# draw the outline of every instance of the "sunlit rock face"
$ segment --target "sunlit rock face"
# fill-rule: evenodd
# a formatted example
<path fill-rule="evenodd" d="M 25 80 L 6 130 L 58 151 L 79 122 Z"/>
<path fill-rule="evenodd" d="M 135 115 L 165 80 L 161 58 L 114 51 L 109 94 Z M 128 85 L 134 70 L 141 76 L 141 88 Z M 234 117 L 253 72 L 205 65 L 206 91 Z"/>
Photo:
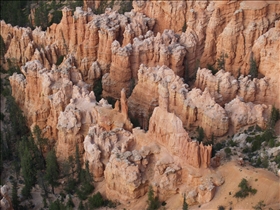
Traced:
<path fill-rule="evenodd" d="M 188 87 L 181 78 L 174 74 L 172 70 L 165 66 L 159 67 L 147 67 L 142 65 L 138 72 L 138 77 L 139 79 L 137 84 L 128 100 L 129 109 L 132 110 L 131 115 L 135 118 L 139 119 L 142 127 L 147 129 L 148 121 L 153 111 L 154 107 L 159 106 L 164 108 L 170 112 L 174 112 L 180 119 L 183 123 L 183 126 L 188 129 L 196 125 L 202 126 L 207 136 L 211 136 L 213 134 L 217 136 L 223 136 L 228 130 L 228 118 L 224 109 L 212 98 L 207 89 L 203 92 L 199 89 L 188 90 Z M 145 92 L 145 94 L 141 93 Z"/>

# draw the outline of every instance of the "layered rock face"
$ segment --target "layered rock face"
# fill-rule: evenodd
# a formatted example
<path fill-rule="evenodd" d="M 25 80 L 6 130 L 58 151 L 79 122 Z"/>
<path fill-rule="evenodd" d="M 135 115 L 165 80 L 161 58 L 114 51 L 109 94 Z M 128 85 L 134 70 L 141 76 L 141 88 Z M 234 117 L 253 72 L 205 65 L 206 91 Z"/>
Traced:
<path fill-rule="evenodd" d="M 119 43 L 118 41 L 114 41 L 112 45 L 112 61 L 110 69 L 110 73 L 105 74 L 102 79 L 103 95 L 103 97 L 110 96 L 116 98 L 120 98 L 120 92 L 123 88 L 126 90 L 128 95 L 130 92 L 131 86 L 132 79 L 131 81 L 132 76 L 131 71 L 129 57 L 132 51 L 132 48 L 130 44 L 122 48 L 121 48 Z"/>
<path fill-rule="evenodd" d="M 105 165 L 107 169 L 107 163 L 111 157 L 114 148 L 121 147 L 126 147 L 132 141 L 133 137 L 130 132 L 120 128 L 113 129 L 109 131 L 107 131 L 102 127 L 98 125 L 90 127 L 88 133 L 83 142 L 85 151 L 84 158 L 85 161 L 89 161 L 89 166 L 93 173 L 94 177 L 96 181 L 102 180 L 104 173 Z"/>
<path fill-rule="evenodd" d="M 30 28 L 13 27 L 1 20 L 1 35 L 6 46 L 7 51 L 5 55 L 5 59 L 14 59 L 14 63 L 24 64 L 28 61 L 37 59 L 48 69 L 57 62 L 59 57 L 71 54 L 75 56 L 75 66 L 81 71 L 84 81 L 92 80 L 92 75 L 89 71 L 93 63 L 97 60 L 99 68 L 102 70 L 102 74 L 109 72 L 112 57 L 111 46 L 114 40 L 121 42 L 127 43 L 131 42 L 134 37 L 144 34 L 149 30 L 152 29 L 155 22 L 151 19 L 138 13 L 133 12 L 127 13 L 127 16 L 119 14 L 108 9 L 105 14 L 99 15 L 93 14 L 91 10 L 85 11 L 78 7 L 72 16 L 72 10 L 65 8 L 62 11 L 62 19 L 60 23 L 51 25 L 46 31 L 41 31 L 40 27 L 32 31 Z M 102 76 L 96 76 L 97 80 Z M 126 35 L 130 33 L 129 37 Z"/>
<path fill-rule="evenodd" d="M 242 74 L 237 80 L 228 72 L 221 70 L 214 75 L 212 74 L 210 70 L 206 69 L 198 69 L 196 81 L 195 82 L 195 86 L 203 90 L 207 88 L 209 91 L 212 97 L 214 97 L 216 102 L 222 105 L 231 101 L 237 96 L 242 97 L 245 102 L 253 102 L 258 104 L 262 103 L 266 103 L 268 99 L 268 92 L 275 91 L 270 88 L 274 88 L 273 83 L 271 86 L 271 79 L 266 77 L 259 79 L 254 78 L 253 80 L 248 76 L 244 77 Z M 277 77 L 278 74 L 274 75 Z"/>
<path fill-rule="evenodd" d="M 74 50 L 76 42 L 76 38 L 75 33 L 82 33 L 78 35 L 83 38 L 83 28 L 81 22 L 85 22 L 89 14 L 85 13 L 81 15 L 76 24 L 74 21 L 74 17 L 72 17 L 72 11 L 66 8 L 62 10 L 63 16 L 60 24 L 54 24 L 45 31 L 41 31 L 41 28 L 37 28 L 33 31 L 29 28 L 10 27 L 12 26 L 8 24 L 1 20 L 1 28 L 3 40 L 6 46 L 7 51 L 5 55 L 5 59 L 13 59 L 20 64 L 26 64 L 24 63 L 33 59 L 31 58 L 40 60 L 45 67 L 49 69 L 52 64 L 57 62 L 58 57 L 61 55 L 65 55 Z M 77 26 L 79 26 L 79 30 L 76 31 Z"/>
<path fill-rule="evenodd" d="M 237 69 L 241 66 L 241 73 L 248 73 L 250 67 L 249 62 L 255 40 L 267 32 L 270 28 L 275 27 L 275 22 L 278 18 L 280 14 L 280 6 L 279 2 L 273 2 L 269 3 L 265 1 L 262 1 L 255 3 L 254 2 L 242 1 L 236 11 L 234 11 L 233 15 L 229 22 L 217 39 L 217 58 L 222 53 L 227 53 L 228 57 L 226 60 L 225 65 L 226 70 L 231 72 L 235 75 L 237 75 Z M 229 35 L 231 37 L 230 42 L 228 39 Z M 254 22 L 250 21 L 254 18 Z"/>
<path fill-rule="evenodd" d="M 142 160 L 140 170 L 145 173 L 144 177 L 146 177 L 152 185 L 155 193 L 162 200 L 164 200 L 170 196 L 177 193 L 186 194 L 189 200 L 188 203 L 192 204 L 197 202 L 202 203 L 210 201 L 213 197 L 215 192 L 215 188 L 223 183 L 223 181 L 209 181 L 208 176 L 216 176 L 215 172 L 212 174 L 207 168 L 209 167 L 212 148 L 212 146 L 206 146 L 190 139 L 182 124 L 182 121 L 173 113 L 168 112 L 164 107 L 156 107 L 150 120 L 150 124 L 148 132 L 145 132 L 138 128 L 133 129 L 134 140 L 136 144 L 141 146 L 139 153 Z M 145 164 L 143 168 L 143 163 Z"/>
<path fill-rule="evenodd" d="M 230 117 L 230 121 L 231 129 L 232 127 L 234 133 L 238 132 L 239 129 L 244 126 L 258 124 L 261 128 L 265 128 L 268 122 L 269 117 L 270 113 L 270 107 L 264 104 L 254 104 L 250 102 L 246 103 L 237 97 L 233 100 L 225 105 L 225 109 L 227 113 Z"/>
<path fill-rule="evenodd" d="M 72 95 L 72 88 L 73 84 L 70 80 L 70 72 L 65 69 L 56 69 L 54 66 L 54 69 L 50 71 L 42 67 L 44 66 L 38 61 L 36 59 L 35 61 L 27 62 L 25 66 L 21 70 L 25 76 L 16 74 L 10 77 L 10 82 L 13 89 L 18 91 L 13 91 L 13 95 L 20 107 L 22 109 L 27 120 L 28 125 L 37 124 L 41 128 L 46 128 L 45 133 L 46 137 L 51 138 L 57 138 L 57 132 L 56 128 L 57 122 L 57 118 L 60 111 L 64 110 L 65 107 L 69 102 Z"/>
<path fill-rule="evenodd" d="M 220 104 L 223 105 L 228 102 L 235 98 L 239 89 L 239 84 L 237 80 L 228 72 L 221 70 L 214 75 L 213 75 L 211 71 L 207 69 L 202 69 L 198 68 L 195 84 L 195 87 L 200 88 L 198 89 L 204 90 L 207 88 L 212 97 L 215 98 L 215 101 Z"/>
<path fill-rule="evenodd" d="M 267 105 L 268 94 L 266 93 L 269 91 L 276 91 L 270 88 L 274 86 L 270 84 L 271 80 L 265 77 L 260 79 L 253 78 L 255 79 L 251 80 L 249 76 L 244 77 L 242 74 L 237 80 L 228 72 L 221 70 L 217 73 L 213 75 L 210 70 L 204 69 L 199 69 L 197 73 L 197 78 L 195 84 L 195 86 L 203 90 L 207 89 L 216 102 L 224 106 L 228 117 L 230 118 L 230 127 L 232 127 L 234 132 L 236 132 L 242 127 L 248 125 L 258 124 L 261 128 L 265 128 L 268 121 L 271 106 Z M 274 100 L 275 101 L 279 100 L 277 96 Z"/>
<path fill-rule="evenodd" d="M 179 36 L 175 34 L 170 30 L 165 30 L 163 34 L 159 34 L 155 37 L 151 31 L 147 32 L 144 37 L 140 36 L 133 39 L 133 45 L 129 44 L 121 49 L 119 42 L 115 41 L 112 45 L 112 58 L 113 58 L 109 74 L 104 75 L 102 80 L 104 89 L 103 96 L 109 96 L 119 98 L 119 95 L 115 94 L 114 92 L 118 93 L 123 88 L 127 89 L 127 94 L 131 95 L 131 91 L 133 88 L 134 82 L 138 80 L 137 73 L 140 65 L 143 64 L 150 66 L 165 65 L 169 67 L 173 70 L 175 74 L 179 76 L 184 77 L 185 73 L 184 71 L 183 60 L 186 54 L 186 50 L 183 46 L 179 44 Z"/>
<path fill-rule="evenodd" d="M 184 73 L 183 60 L 186 54 L 186 50 L 184 48 L 179 42 L 179 36 L 171 30 L 164 30 L 162 34 L 158 33 L 157 36 L 154 36 L 153 33 L 149 32 L 143 37 L 142 36 L 138 37 L 133 40 L 131 60 L 132 70 L 134 78 L 137 78 L 136 75 L 139 68 L 140 64 L 144 64 L 148 66 L 165 65 L 169 67 L 174 71 L 176 75 L 183 77 Z"/>
<path fill-rule="evenodd" d="M 139 70 L 138 75 L 139 80 L 131 95 L 128 100 L 128 105 L 130 109 L 132 117 L 138 119 L 140 124 L 144 129 L 148 129 L 149 119 L 155 107 L 158 106 L 162 107 L 170 112 L 174 112 L 180 119 L 186 129 L 191 129 L 192 127 L 199 126 L 203 128 L 206 135 L 209 137 L 213 134 L 215 136 L 221 136 L 227 133 L 234 120 L 236 125 L 234 131 L 235 132 L 243 126 L 257 124 L 264 129 L 269 118 L 270 106 L 266 105 L 264 100 L 268 86 L 266 78 L 250 80 L 249 77 L 242 76 L 237 80 L 227 72 L 219 71 L 215 76 L 210 73 L 210 70 L 204 69 L 198 70 L 197 79 L 195 85 L 203 90 L 193 88 L 190 92 L 187 87 L 179 77 L 175 75 L 173 71 L 164 66 L 151 68 L 142 65 Z M 246 102 L 253 102 L 254 104 L 248 105 L 247 114 L 258 116 L 253 120 L 244 119 L 240 121 L 238 115 L 231 111 L 226 110 L 227 104 L 236 104 L 236 97 L 242 98 L 242 103 L 246 106 Z M 145 91 L 145 95 L 141 94 Z"/>
<path fill-rule="evenodd" d="M 145 167 L 145 161 L 140 154 L 138 154 L 136 150 L 122 152 L 115 148 L 112 152 L 110 159 L 106 167 L 105 174 L 105 179 L 107 182 L 106 188 L 106 192 L 108 196 L 122 200 L 127 201 L 138 198 L 142 196 L 147 192 L 148 184 L 147 180 L 145 180 L 144 175 L 140 169 Z M 124 170 L 119 170 L 120 167 Z"/>
<path fill-rule="evenodd" d="M 152 185 L 156 194 L 161 199 L 167 199 L 170 195 L 177 194 L 182 183 L 191 182 L 192 176 L 186 174 L 193 173 L 200 173 L 201 169 L 210 167 L 210 161 L 212 146 L 204 146 L 195 141 L 191 141 L 186 131 L 183 129 L 181 120 L 173 114 L 168 112 L 162 108 L 156 108 L 151 119 L 150 127 L 147 133 L 138 128 L 133 129 L 132 135 L 122 136 L 118 138 L 119 142 L 124 141 L 120 147 L 116 147 L 111 151 L 111 155 L 109 161 L 106 165 L 104 173 L 106 184 L 106 194 L 112 198 L 127 202 L 144 195 L 148 188 L 149 182 Z M 211 181 L 211 190 L 209 191 L 212 196 L 211 198 L 199 198 L 209 193 L 202 190 L 192 197 L 197 202 L 207 202 L 211 200 L 214 194 L 215 187 Z M 200 174 L 199 183 L 206 188 L 206 184 L 202 182 L 210 174 L 208 170 L 204 174 Z M 198 185 L 193 185 L 193 189 L 197 189 Z M 164 119 L 164 124 L 157 122 Z M 192 172 L 186 170 L 187 168 L 192 170 Z M 123 171 L 118 169 L 123 167 Z"/>
<path fill-rule="evenodd" d="M 156 108 L 154 111 L 152 116 L 150 120 L 149 129 L 149 134 L 161 144 L 168 149 L 172 156 L 178 156 L 182 162 L 186 162 L 193 166 L 197 168 L 201 167 L 207 168 L 210 164 L 210 160 L 211 156 L 212 146 L 207 146 L 199 145 L 199 143 L 195 141 L 192 141 L 183 127 L 182 122 L 175 114 L 166 112 L 167 111 L 161 108 Z M 164 123 L 157 123 L 159 122 L 166 122 Z"/>
<path fill-rule="evenodd" d="M 248 74 L 250 66 L 250 59 L 252 55 L 257 62 L 260 73 L 270 79 L 273 92 L 278 89 L 279 83 L 274 79 L 279 77 L 279 71 L 274 70 L 278 68 L 279 58 L 266 57 L 265 55 L 278 55 L 274 51 L 279 51 L 279 43 L 274 41 L 279 37 L 279 24 L 276 20 L 279 15 L 279 3 L 261 1 L 256 4 L 249 2 L 185 2 L 148 2 L 134 1 L 134 11 L 121 15 L 108 9 L 104 15 L 94 15 L 91 10 L 84 11 L 80 8 L 76 9 L 72 17 L 72 11 L 66 8 L 63 9 L 63 17 L 61 23 L 52 25 L 45 33 L 38 28 L 34 30 L 16 27 L 12 27 L 8 24 L 1 22 L 1 33 L 7 49 L 6 58 L 13 59 L 23 64 L 32 59 L 37 59 L 49 70 L 54 62 L 55 64 L 61 55 L 71 53 L 75 55 L 75 66 L 81 71 L 83 80 L 90 84 L 99 79 L 106 73 L 113 72 L 120 74 L 122 68 L 126 69 L 127 75 L 131 69 L 132 78 L 137 81 L 137 72 L 141 63 L 151 66 L 165 64 L 175 71 L 178 76 L 193 77 L 199 65 L 204 66 L 217 63 L 217 59 L 226 54 L 224 68 L 236 77 L 239 73 Z M 104 95 L 119 98 L 120 89 L 125 88 L 129 95 L 134 82 L 127 79 L 121 81 L 109 74 L 104 77 Z M 120 57 L 120 53 L 116 53 L 116 48 L 115 39 L 119 42 L 120 46 L 125 47 L 130 43 L 133 51 L 128 51 Z M 272 91 L 268 91 L 267 96 L 262 100 L 278 107 L 280 98 L 273 97 Z M 186 22 L 186 32 L 176 36 L 172 31 L 164 30 L 168 24 L 175 32 L 180 32 Z M 272 68 L 275 73 L 271 73 L 265 70 L 272 60 Z M 155 32 L 162 32 L 155 37 L 151 32 L 147 33 L 151 28 Z M 109 94 L 109 89 L 118 89 L 115 93 Z M 118 58 L 123 58 L 125 63 L 116 62 Z M 248 21 L 254 17 L 254 23 Z"/>
<path fill-rule="evenodd" d="M 59 114 L 57 126 L 58 132 L 57 152 L 57 156 L 64 159 L 72 154 L 74 154 L 76 145 L 79 145 L 79 150 L 82 155 L 85 148 L 86 150 L 85 142 L 90 140 L 84 139 L 84 137 L 88 132 L 93 133 L 93 131 L 89 131 L 89 127 L 96 125 L 100 126 L 108 132 L 115 129 L 120 128 L 124 128 L 128 130 L 132 130 L 132 125 L 127 117 L 127 106 L 124 99 L 121 100 L 122 104 L 121 110 L 117 109 L 113 109 L 111 105 L 107 101 L 103 99 L 99 101 L 99 103 L 96 102 L 93 92 L 89 92 L 85 89 L 81 89 L 74 85 L 72 99 L 70 100 L 70 104 L 67 105 L 64 111 Z M 105 147 L 102 151 L 104 156 L 108 156 L 110 155 L 105 153 L 111 150 Z M 97 162 L 97 165 L 93 166 L 100 168 L 101 166 L 100 162 Z M 98 178 L 100 177 L 99 172 L 94 172 Z M 101 142 L 107 139 L 102 139 L 98 140 Z M 96 161 L 98 161 L 98 156 L 96 156 Z M 96 135 L 99 135 L 99 132 L 96 132 Z M 93 149 L 87 149 L 90 151 Z"/>
<path fill-rule="evenodd" d="M 50 71 L 46 70 L 40 62 L 36 60 L 29 62 L 21 69 L 24 75 L 13 74 L 10 78 L 11 85 L 14 90 L 19 90 L 13 92 L 16 100 L 23 110 L 29 126 L 37 124 L 43 131 L 44 136 L 50 139 L 55 139 L 57 142 L 57 151 L 58 157 L 64 159 L 75 152 L 75 144 L 79 145 L 82 154 L 83 148 L 82 144 L 89 127 L 93 125 L 98 124 L 108 130 L 116 128 L 123 128 L 131 130 L 132 126 L 127 116 L 127 109 L 125 93 L 121 99 L 121 109 L 112 109 L 112 107 L 106 100 L 102 100 L 97 103 L 93 92 L 88 91 L 89 85 L 81 81 L 81 74 L 70 64 L 71 58 L 69 58 L 58 68 L 54 66 Z"/>
<path fill-rule="evenodd" d="M 280 84 L 279 80 L 280 78 L 280 60 L 279 56 L 280 50 L 280 44 L 278 40 L 280 39 L 280 20 L 275 21 L 275 27 L 270 29 L 256 40 L 252 48 L 252 52 L 258 64 L 258 70 L 260 74 L 265 76 L 269 80 L 268 85 L 268 90 L 262 99 L 259 99 L 260 102 L 273 105 L 276 107 L 280 108 L 280 98 L 279 94 Z"/>
<path fill-rule="evenodd" d="M 155 33 L 164 31 L 164 29 L 168 28 L 175 31 L 175 32 L 179 32 L 184 24 L 185 18 L 185 13 L 188 6 L 186 2 L 178 2 L 174 1 L 170 2 L 155 2 L 137 1 L 133 1 L 133 6 L 135 11 L 140 11 L 149 17 L 155 18 L 157 22 L 157 23 L 154 29 Z"/>
<path fill-rule="evenodd" d="M 180 33 L 185 25 L 186 31 L 181 34 L 180 43 L 186 47 L 187 51 L 187 64 L 190 77 L 195 76 L 195 71 L 200 64 L 203 68 L 209 64 L 214 65 L 221 54 L 227 54 L 228 58 L 225 61 L 225 69 L 237 77 L 239 67 L 241 73 L 248 74 L 249 70 L 249 62 L 251 54 L 254 50 L 255 41 L 263 36 L 269 30 L 277 26 L 276 22 L 280 14 L 280 6 L 279 2 L 263 1 L 254 2 L 250 1 L 213 1 L 209 2 L 199 1 L 190 2 L 178 1 L 173 2 L 165 1 L 160 2 L 156 1 L 133 1 L 134 10 L 155 19 L 157 23 L 154 29 L 155 32 L 163 32 L 166 27 L 172 29 L 176 32 Z M 258 48 L 257 54 L 260 52 Z M 256 58 L 260 56 L 256 55 Z"/>
<path fill-rule="evenodd" d="M 135 118 L 140 119 L 141 126 L 146 129 L 147 127 L 148 121 L 154 107 L 159 106 L 170 112 L 174 112 L 180 119 L 183 123 L 184 127 L 189 128 L 193 126 L 202 126 L 207 136 L 211 136 L 213 134 L 217 136 L 223 136 L 228 130 L 228 118 L 223 108 L 216 103 L 211 97 L 208 90 L 202 91 L 198 89 L 194 89 L 188 92 L 188 86 L 184 84 L 182 79 L 175 75 L 173 71 L 165 66 L 150 68 L 142 65 L 139 70 L 138 75 L 139 81 L 128 100 L 129 109 L 134 111 L 130 114 Z M 141 94 L 145 91 L 145 95 Z"/>

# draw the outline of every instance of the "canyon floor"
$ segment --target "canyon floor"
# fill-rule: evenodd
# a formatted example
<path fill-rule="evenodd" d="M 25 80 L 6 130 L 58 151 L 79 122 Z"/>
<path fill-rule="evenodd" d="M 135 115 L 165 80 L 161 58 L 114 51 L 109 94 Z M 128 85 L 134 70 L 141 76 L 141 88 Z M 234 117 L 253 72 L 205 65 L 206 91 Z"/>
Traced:
<path fill-rule="evenodd" d="M 200 205 L 189 206 L 189 209 L 205 209 L 203 210 L 212 209 L 218 209 L 219 206 L 223 206 L 228 210 L 231 206 L 233 210 L 234 209 L 253 209 L 252 207 L 256 205 L 259 201 L 263 200 L 266 205 L 265 209 L 279 209 L 280 207 L 279 200 L 280 202 L 280 182 L 279 178 L 275 174 L 264 169 L 258 168 L 253 167 L 248 165 L 244 166 L 240 166 L 235 160 L 223 163 L 220 167 L 217 168 L 218 173 L 221 173 L 225 180 L 225 183 L 217 189 L 215 196 L 212 201 L 208 203 Z M 238 199 L 234 197 L 234 193 L 238 191 L 238 185 L 242 179 L 242 178 L 246 178 L 251 186 L 256 189 L 257 189 L 257 193 L 244 199 Z M 182 201 L 179 195 L 175 195 L 166 201 L 165 209 L 176 210 L 182 209 Z M 125 206 L 119 206 L 128 209 L 145 209 L 147 197 L 145 196 L 134 206 L 129 206 L 129 208 Z"/>

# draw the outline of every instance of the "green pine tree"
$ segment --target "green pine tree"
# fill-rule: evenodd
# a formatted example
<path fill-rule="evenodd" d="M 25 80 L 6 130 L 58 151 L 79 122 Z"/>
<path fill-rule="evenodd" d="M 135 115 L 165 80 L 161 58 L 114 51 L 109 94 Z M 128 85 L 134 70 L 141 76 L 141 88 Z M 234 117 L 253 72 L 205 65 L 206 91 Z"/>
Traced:
<path fill-rule="evenodd" d="M 260 201 L 254 206 L 253 207 L 254 210 L 263 210 L 266 205 L 262 199 L 261 201 Z M 269 209 L 271 209 L 270 207 Z"/>
<path fill-rule="evenodd" d="M 197 139 L 200 143 L 201 142 L 203 141 L 205 136 L 204 129 L 202 127 L 198 127 L 197 129 L 198 135 Z"/>
<path fill-rule="evenodd" d="M 186 21 L 184 21 L 184 25 L 182 27 L 182 32 L 186 32 L 187 26 Z"/>
<path fill-rule="evenodd" d="M 20 161 L 18 156 L 16 155 L 15 154 L 14 159 L 12 164 L 14 169 L 14 170 L 16 174 L 16 178 L 19 179 L 20 171 L 20 166 L 21 168 L 20 163 Z"/>
<path fill-rule="evenodd" d="M 42 30 L 46 30 L 49 24 L 48 17 L 50 8 L 48 8 L 48 2 L 43 1 L 39 1 L 38 4 L 38 6 L 35 11 L 35 16 L 34 23 L 35 21 L 35 26 L 41 26 L 42 28 Z"/>
<path fill-rule="evenodd" d="M 78 208 L 78 210 L 85 210 L 85 208 L 82 201 L 80 201 Z"/>
<path fill-rule="evenodd" d="M 34 139 L 32 135 L 31 135 L 27 138 L 25 135 L 22 140 L 21 145 L 22 143 L 21 148 L 25 148 L 27 147 L 32 156 L 32 161 L 33 167 L 37 170 L 41 170 L 45 169 L 45 162 L 44 158 L 41 154 L 36 144 L 35 143 Z"/>
<path fill-rule="evenodd" d="M 48 188 L 48 184 L 44 177 L 45 176 L 44 172 L 39 170 L 37 174 L 38 179 L 38 183 L 42 190 L 43 190 L 44 194 L 42 194 L 42 195 L 45 199 L 48 198 L 48 192 L 49 194 Z"/>
<path fill-rule="evenodd" d="M 49 208 L 49 210 L 69 210 L 73 208 L 69 208 L 63 204 L 60 200 L 56 199 L 58 200 L 54 200 L 56 201 L 50 203 Z"/>
<path fill-rule="evenodd" d="M 154 196 L 154 192 L 151 185 L 150 187 L 149 185 L 148 197 L 148 201 L 147 199 L 148 206 L 147 210 L 155 210 L 159 208 L 160 207 L 160 203 L 157 197 Z"/>
<path fill-rule="evenodd" d="M 43 198 L 43 202 L 44 208 L 47 208 L 48 206 L 47 201 L 45 195 Z"/>
<path fill-rule="evenodd" d="M 92 178 L 92 173 L 91 175 L 89 168 L 89 164 L 87 160 L 86 165 L 86 169 L 82 169 L 80 175 L 81 185 L 80 189 L 77 190 L 77 194 L 80 199 L 82 200 L 86 200 L 88 195 L 91 194 L 94 189 L 94 186 L 92 184 L 93 179 Z"/>
<path fill-rule="evenodd" d="M 250 67 L 249 74 L 250 74 L 252 79 L 255 78 L 259 77 L 258 76 L 258 69 L 257 64 L 253 57 L 253 53 L 250 58 Z"/>
<path fill-rule="evenodd" d="M 186 197 L 184 193 L 184 197 L 182 210 L 188 210 L 188 205 L 186 201 Z"/>
<path fill-rule="evenodd" d="M 100 207 L 104 205 L 104 200 L 100 192 L 98 192 L 91 197 L 89 197 L 88 202 L 89 209 L 95 209 Z"/>
<path fill-rule="evenodd" d="M 17 25 L 22 27 L 26 27 L 28 24 L 28 16 L 25 11 L 30 3 L 26 0 L 22 0 L 20 1 L 1 1 L 1 7 L 0 18 L 1 20 L 5 20 L 6 23 L 9 23 L 14 26 Z"/>
<path fill-rule="evenodd" d="M 56 24 L 60 23 L 60 22 L 62 18 L 62 13 L 59 9 L 62 5 L 62 3 L 57 1 L 53 0 L 50 5 L 50 9 L 52 12 L 52 16 L 53 16 L 51 21 L 49 25 L 53 24 L 54 23 L 58 23 Z"/>
<path fill-rule="evenodd" d="M 38 161 L 38 165 L 40 169 L 45 169 L 45 162 L 44 157 L 43 155 L 45 146 L 48 144 L 48 139 L 44 138 L 43 138 L 41 129 L 40 128 L 38 125 L 35 125 L 33 129 L 33 134 L 35 139 L 34 140 L 34 146 L 35 144 L 35 140 L 37 144 L 36 146 L 36 150 L 35 148 L 37 155 Z M 39 146 L 39 150 L 37 149 Z"/>
<path fill-rule="evenodd" d="M 24 179 L 25 185 L 23 189 L 22 190 L 22 195 L 25 197 L 30 197 L 31 195 L 31 190 L 34 185 L 36 181 L 36 168 L 34 167 L 34 163 L 30 152 L 28 147 L 25 147 L 24 150 L 23 155 L 21 159 L 22 174 Z"/>
<path fill-rule="evenodd" d="M 68 194 L 69 198 L 67 202 L 66 207 L 71 208 L 75 207 L 74 203 L 70 194 L 69 196 Z"/>
<path fill-rule="evenodd" d="M 87 159 L 85 166 L 86 164 L 85 173 L 85 180 L 89 183 L 91 183 L 93 180 L 92 175 L 89 168 L 89 162 Z"/>
<path fill-rule="evenodd" d="M 28 134 L 28 129 L 26 125 L 26 121 L 24 116 L 22 112 L 18 106 L 14 98 L 10 95 L 6 97 L 6 103 L 8 111 L 10 114 L 11 132 L 11 138 L 15 140 L 16 139 L 19 137 L 24 136 L 27 132 Z M 13 68 L 15 67 L 12 67 L 9 69 Z"/>
<path fill-rule="evenodd" d="M 225 58 L 228 58 L 228 55 L 225 53 L 221 53 L 220 57 L 217 59 L 217 64 L 218 70 L 222 69 L 225 70 Z"/>
<path fill-rule="evenodd" d="M 274 127 L 276 123 L 280 118 L 280 110 L 276 108 L 274 107 L 276 106 L 273 106 L 271 111 L 269 123 L 269 127 L 273 129 L 274 129 Z"/>
<path fill-rule="evenodd" d="M 6 48 L 5 43 L 3 39 L 2 35 L 0 35 L 0 57 L 4 56 L 6 52 Z M 2 91 L 2 87 L 3 87 L 1 84 L 1 89 Z M 1 81 L 2 83 L 2 78 Z"/>
<path fill-rule="evenodd" d="M 79 148 L 77 144 L 76 143 L 75 157 L 76 169 L 77 175 L 79 179 L 80 182 L 80 178 L 81 168 L 82 168 L 81 165 L 80 156 L 79 152 Z"/>
<path fill-rule="evenodd" d="M 35 125 L 33 129 L 33 134 L 35 138 L 35 140 L 36 140 L 40 150 L 41 154 L 43 154 L 44 145 L 45 146 L 46 146 L 48 142 L 46 138 L 43 138 L 41 129 L 40 128 L 38 125 Z"/>
<path fill-rule="evenodd" d="M 20 163 L 22 170 L 22 175 L 24 179 L 25 182 L 25 186 L 22 191 L 23 196 L 28 197 L 30 196 L 30 192 L 36 181 L 37 168 L 38 154 L 38 149 L 34 143 L 34 140 L 31 135 L 28 139 L 28 137 L 24 135 L 18 145 L 17 151 L 20 158 Z M 19 166 L 16 166 L 17 171 Z"/>
<path fill-rule="evenodd" d="M 54 187 L 58 186 L 58 182 L 57 182 L 59 178 L 59 169 L 57 161 L 57 156 L 56 158 L 55 150 L 50 150 L 52 151 L 48 152 L 46 159 L 46 171 L 45 178 L 46 180 L 52 188 L 52 192 L 54 195 Z"/>
<path fill-rule="evenodd" d="M 94 84 L 93 91 L 96 97 L 96 101 L 100 101 L 102 97 L 102 93 L 103 89 L 102 84 L 102 79 L 98 79 Z"/>
<path fill-rule="evenodd" d="M 63 177 L 67 177 L 66 185 L 65 186 L 64 190 L 69 194 L 74 194 L 76 192 L 77 188 L 78 181 L 76 180 L 74 175 L 75 173 L 75 161 L 73 157 L 74 156 L 70 156 L 67 161 L 65 161 L 62 165 L 62 173 Z"/>

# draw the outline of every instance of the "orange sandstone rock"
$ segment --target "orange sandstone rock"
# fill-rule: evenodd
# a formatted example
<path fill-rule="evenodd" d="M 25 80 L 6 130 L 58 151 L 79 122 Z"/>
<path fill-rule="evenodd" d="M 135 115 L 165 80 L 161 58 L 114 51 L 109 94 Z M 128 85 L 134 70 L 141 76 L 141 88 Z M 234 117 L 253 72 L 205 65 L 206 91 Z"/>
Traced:
<path fill-rule="evenodd" d="M 133 111 L 132 116 L 142 119 L 141 125 L 146 129 L 149 117 L 153 111 L 154 107 L 159 106 L 170 112 L 174 112 L 181 120 L 185 128 L 190 128 L 196 125 L 202 126 L 207 136 L 211 136 L 213 134 L 217 136 L 223 136 L 228 130 L 228 119 L 224 109 L 215 102 L 207 90 L 203 92 L 197 88 L 190 91 L 187 90 L 188 86 L 183 83 L 182 79 L 175 75 L 173 71 L 165 66 L 153 68 L 149 68 L 141 66 L 138 72 L 138 76 L 139 80 L 131 96 L 128 100 L 129 109 Z M 147 94 L 142 95 L 143 91 Z"/>

